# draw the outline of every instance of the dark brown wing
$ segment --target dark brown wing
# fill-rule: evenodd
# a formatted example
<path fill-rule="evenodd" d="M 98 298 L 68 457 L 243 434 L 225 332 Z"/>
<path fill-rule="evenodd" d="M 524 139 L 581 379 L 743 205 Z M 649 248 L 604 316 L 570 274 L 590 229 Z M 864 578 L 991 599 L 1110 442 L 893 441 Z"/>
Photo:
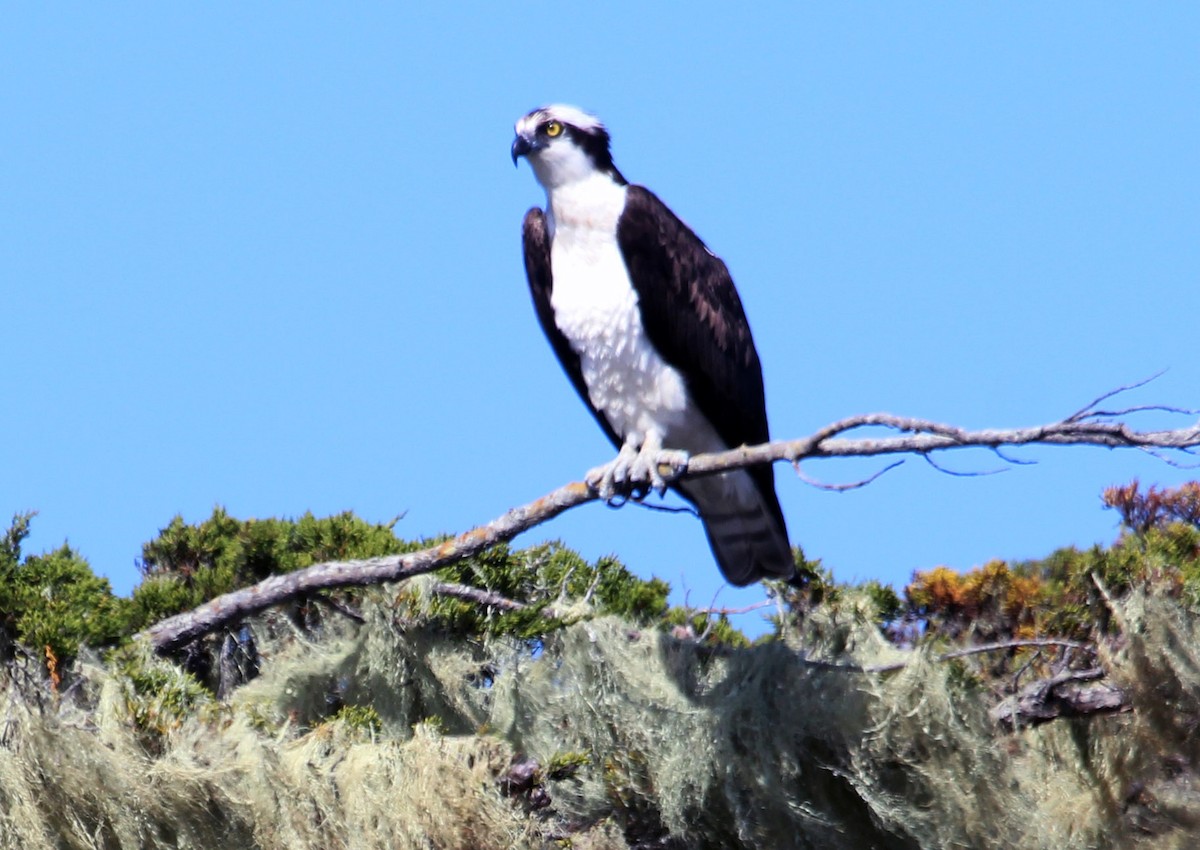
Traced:
<path fill-rule="evenodd" d="M 630 186 L 616 235 L 630 276 L 639 298 L 645 332 L 664 360 L 680 372 L 696 405 L 729 447 L 766 442 L 769 438 L 761 366 L 739 296 L 725 264 L 708 250 L 702 241 L 652 193 L 641 186 Z M 771 465 L 751 467 L 750 473 L 782 530 L 784 522 L 775 491 Z"/>
<path fill-rule="evenodd" d="M 523 238 L 524 262 L 533 303 L 541 327 L 567 375 L 578 393 L 615 446 L 620 446 L 620 441 L 611 426 L 592 404 L 583 378 L 579 357 L 555 322 L 551 299 L 553 284 L 551 261 L 550 237 L 547 230 L 543 211 L 535 206 L 526 213 L 523 224 Z"/>

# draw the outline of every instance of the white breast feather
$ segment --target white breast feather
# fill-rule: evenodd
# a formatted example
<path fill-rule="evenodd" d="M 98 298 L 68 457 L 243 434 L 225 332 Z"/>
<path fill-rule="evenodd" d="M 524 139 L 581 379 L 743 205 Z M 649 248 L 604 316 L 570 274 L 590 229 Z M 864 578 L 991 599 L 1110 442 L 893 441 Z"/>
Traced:
<path fill-rule="evenodd" d="M 553 238 L 551 256 L 553 276 L 552 303 L 556 323 L 580 358 L 582 373 L 592 404 L 604 415 L 620 438 L 643 440 L 646 434 L 656 430 L 666 447 L 684 449 L 693 453 L 724 448 L 707 421 L 693 410 L 680 372 L 665 363 L 646 337 L 638 307 L 638 298 L 627 273 L 616 237 L 616 224 L 625 202 L 626 187 L 617 185 L 602 174 L 555 190 L 550 195 L 549 222 Z"/>

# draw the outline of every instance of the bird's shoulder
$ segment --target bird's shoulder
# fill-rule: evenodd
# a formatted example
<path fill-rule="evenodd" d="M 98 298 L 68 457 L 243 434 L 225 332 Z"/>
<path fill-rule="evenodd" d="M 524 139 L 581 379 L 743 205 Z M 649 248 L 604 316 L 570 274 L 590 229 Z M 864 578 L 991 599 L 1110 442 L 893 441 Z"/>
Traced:
<path fill-rule="evenodd" d="M 527 243 L 531 242 L 538 243 L 548 241 L 548 230 L 544 209 L 534 206 L 525 213 L 522 225 L 523 240 Z"/>
<path fill-rule="evenodd" d="M 727 266 L 688 225 L 651 191 L 642 186 L 630 185 L 626 205 L 618 229 L 618 239 L 631 277 L 658 336 L 669 349 L 683 344 L 682 340 L 669 342 L 662 337 L 667 334 L 685 337 L 689 346 L 698 343 L 699 328 L 723 350 L 743 360 L 752 345 L 742 304 Z"/>

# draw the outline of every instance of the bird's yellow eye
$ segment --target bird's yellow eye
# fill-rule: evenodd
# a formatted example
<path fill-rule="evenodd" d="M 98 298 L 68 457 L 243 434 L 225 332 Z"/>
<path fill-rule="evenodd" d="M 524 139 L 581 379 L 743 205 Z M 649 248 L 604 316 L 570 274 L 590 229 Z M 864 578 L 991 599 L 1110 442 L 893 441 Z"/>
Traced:
<path fill-rule="evenodd" d="M 552 138 L 557 137 L 562 134 L 564 127 L 560 122 L 552 120 L 545 125 L 545 132 L 547 136 Z"/>

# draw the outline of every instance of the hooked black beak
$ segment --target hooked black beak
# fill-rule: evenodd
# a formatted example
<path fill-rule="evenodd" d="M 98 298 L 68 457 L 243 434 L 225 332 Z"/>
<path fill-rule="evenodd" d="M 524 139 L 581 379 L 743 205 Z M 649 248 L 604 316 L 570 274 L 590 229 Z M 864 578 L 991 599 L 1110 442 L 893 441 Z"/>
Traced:
<path fill-rule="evenodd" d="M 512 145 L 511 152 L 513 162 L 515 167 L 519 157 L 527 155 L 535 149 L 535 145 L 530 139 L 523 135 L 517 135 Z"/>

